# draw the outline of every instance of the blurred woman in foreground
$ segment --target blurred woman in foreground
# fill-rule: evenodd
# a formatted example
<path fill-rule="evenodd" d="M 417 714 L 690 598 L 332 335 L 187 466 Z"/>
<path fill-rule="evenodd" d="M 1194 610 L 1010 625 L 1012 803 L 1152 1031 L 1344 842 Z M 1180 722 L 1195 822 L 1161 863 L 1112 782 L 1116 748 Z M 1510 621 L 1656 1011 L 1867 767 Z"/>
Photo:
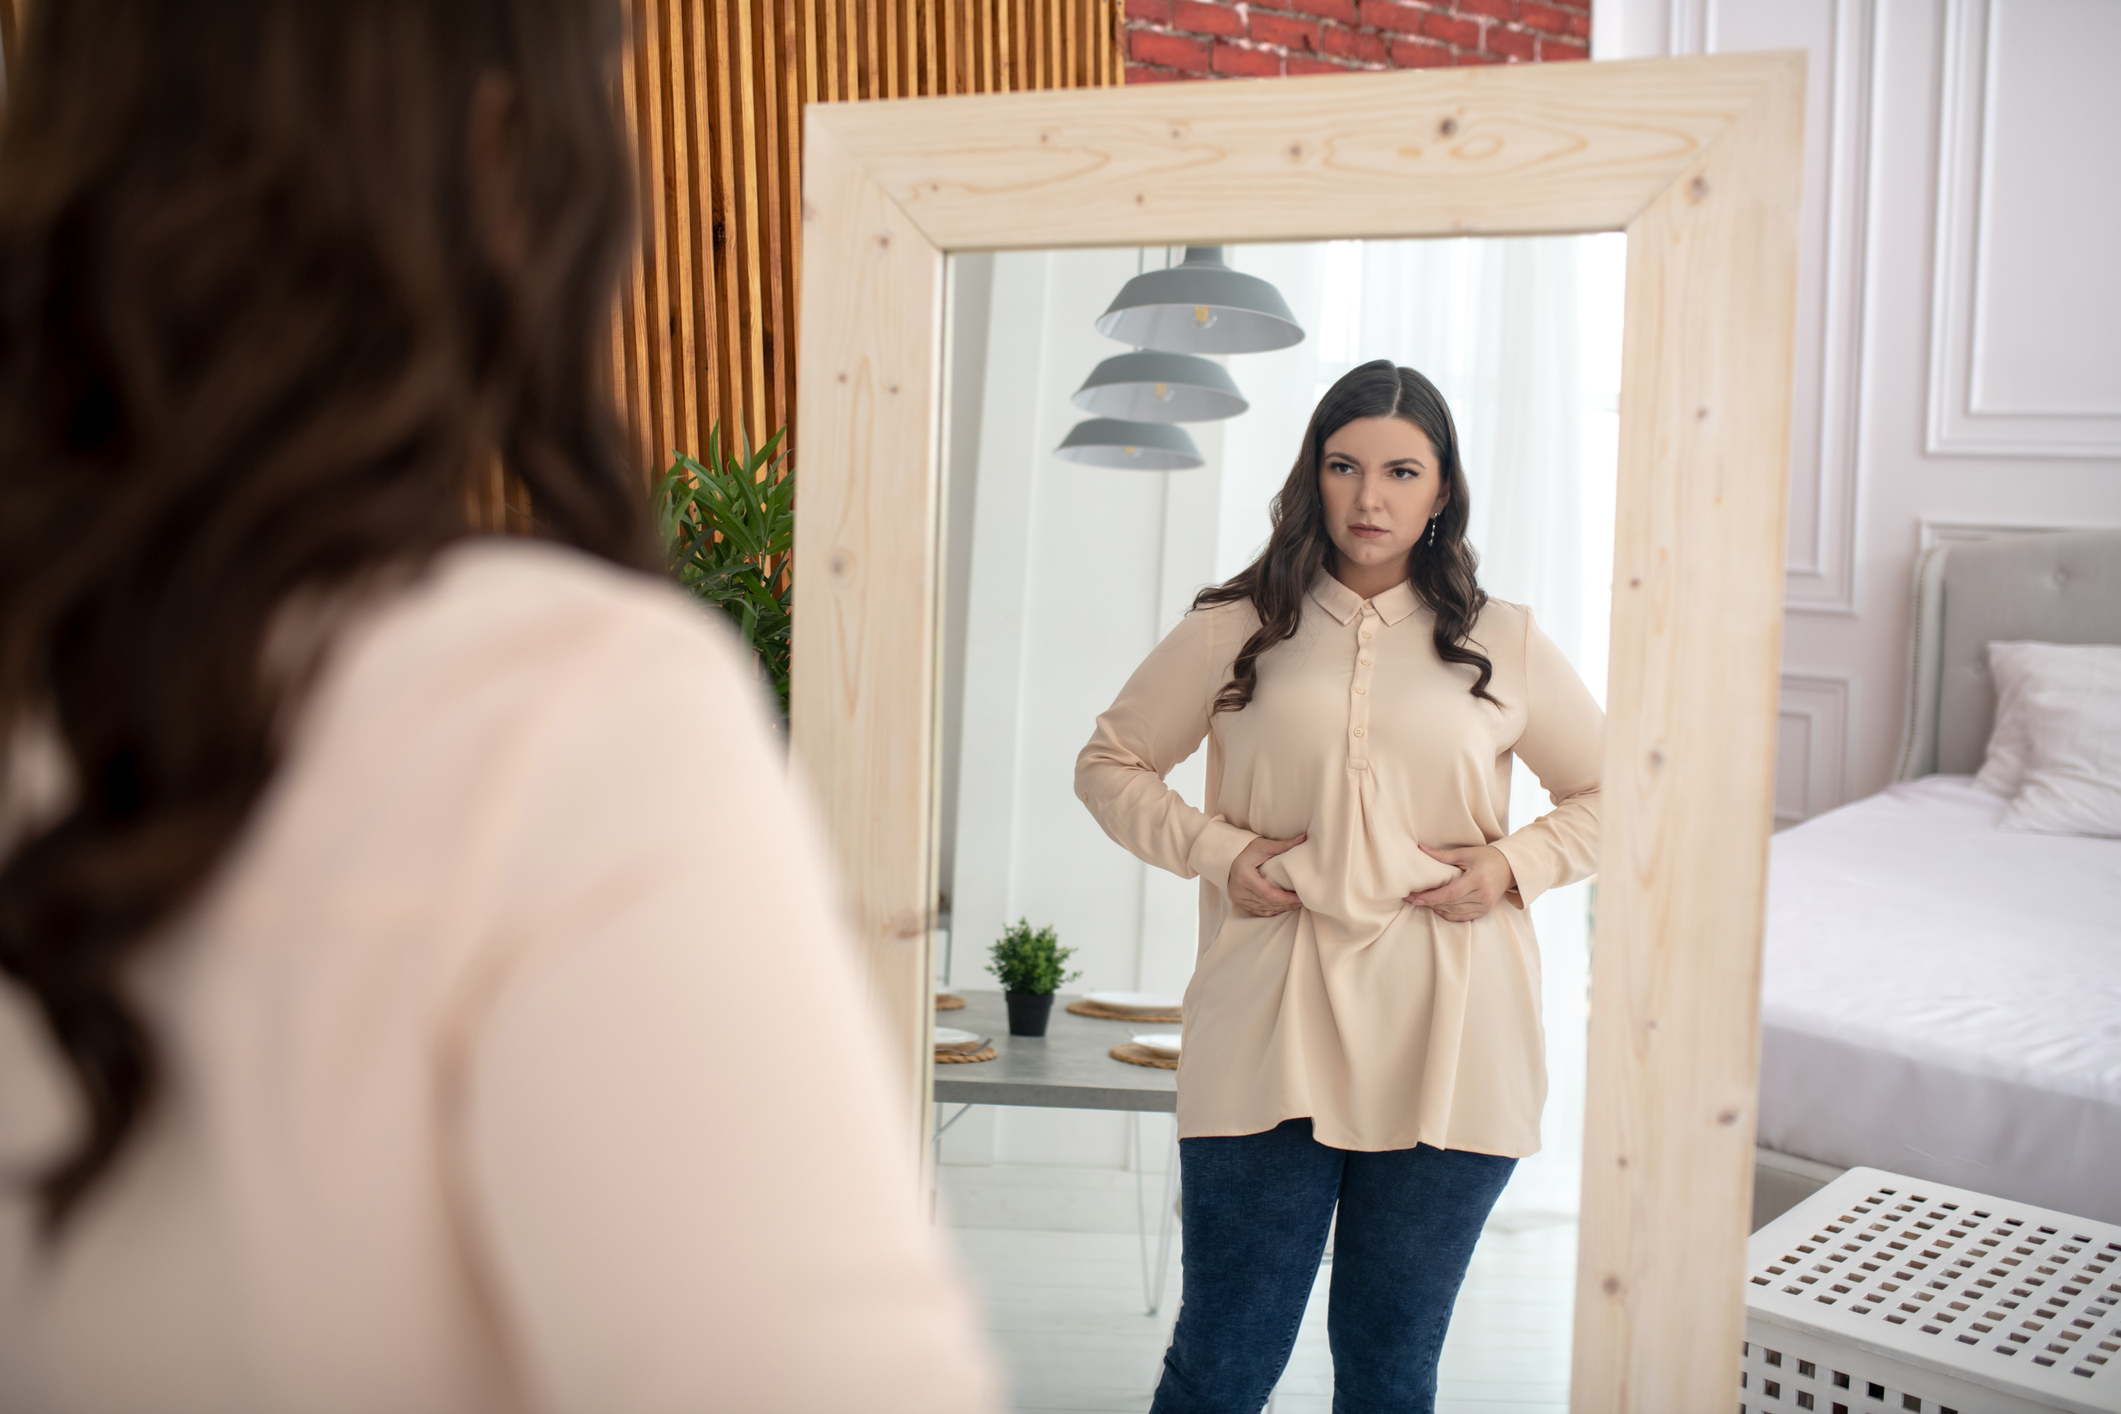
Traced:
<path fill-rule="evenodd" d="M 630 244 L 630 156 L 610 100 L 622 16 L 605 0 L 68 0 L 34 5 L 0 149 L 0 1409 L 125 1411 L 980 1410 L 992 1384 L 966 1301 L 919 1215 L 914 1168 L 831 901 L 816 830 L 789 790 L 732 642 L 662 582 L 638 474 L 623 460 L 605 385 L 612 301 Z M 499 462 L 534 501 L 538 539 L 476 538 L 465 508 Z M 767 1022 L 795 1006 L 811 1023 L 793 1051 Z"/>

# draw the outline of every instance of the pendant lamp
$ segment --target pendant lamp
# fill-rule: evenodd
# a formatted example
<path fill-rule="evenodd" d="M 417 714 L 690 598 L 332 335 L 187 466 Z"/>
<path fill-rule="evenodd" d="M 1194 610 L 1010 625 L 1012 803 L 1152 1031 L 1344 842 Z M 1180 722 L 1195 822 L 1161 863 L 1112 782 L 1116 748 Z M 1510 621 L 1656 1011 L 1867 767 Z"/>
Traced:
<path fill-rule="evenodd" d="M 1240 415 L 1250 406 L 1223 367 L 1197 355 L 1156 351 L 1139 351 L 1109 357 L 1099 364 L 1072 398 L 1076 407 L 1112 418 L 1163 423 L 1180 423 L 1218 420 Z"/>
<path fill-rule="evenodd" d="M 1204 460 L 1188 433 L 1173 424 L 1100 417 L 1081 421 L 1069 432 L 1055 452 L 1060 458 L 1080 464 L 1121 469 L 1152 471 L 1186 470 L 1203 466 Z"/>
<path fill-rule="evenodd" d="M 1095 326 L 1100 333 L 1138 348 L 1185 353 L 1234 354 L 1270 351 L 1299 343 L 1305 335 L 1278 290 L 1268 281 L 1230 269 L 1223 263 L 1221 246 L 1188 247 L 1181 265 L 1143 273 L 1130 280 Z"/>

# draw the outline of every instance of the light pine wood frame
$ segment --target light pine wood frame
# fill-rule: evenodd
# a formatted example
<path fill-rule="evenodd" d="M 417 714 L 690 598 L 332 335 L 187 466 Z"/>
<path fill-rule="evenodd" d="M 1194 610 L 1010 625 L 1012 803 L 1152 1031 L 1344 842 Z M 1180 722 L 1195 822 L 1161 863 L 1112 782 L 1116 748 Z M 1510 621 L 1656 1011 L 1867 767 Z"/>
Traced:
<path fill-rule="evenodd" d="M 944 258 L 969 250 L 1626 230 L 1629 236 L 1604 816 L 1596 933 L 1572 1408 L 1698 1414 L 1736 1403 L 1757 1090 L 1759 956 L 1774 762 L 1804 79 L 1802 54 L 1754 54 L 1606 64 L 1566 64 L 811 107 L 806 147 L 793 714 L 794 750 L 823 802 L 855 910 L 870 984 L 904 1057 L 909 1144 L 929 1122 L 940 455 Z"/>

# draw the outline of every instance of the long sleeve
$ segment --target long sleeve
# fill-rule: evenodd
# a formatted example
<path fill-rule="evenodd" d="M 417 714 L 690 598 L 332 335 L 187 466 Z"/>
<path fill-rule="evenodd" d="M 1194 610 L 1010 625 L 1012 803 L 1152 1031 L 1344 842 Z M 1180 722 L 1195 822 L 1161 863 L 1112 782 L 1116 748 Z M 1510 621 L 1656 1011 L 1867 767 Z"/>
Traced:
<path fill-rule="evenodd" d="M 464 1202 L 492 1273 L 495 1301 L 537 1410 L 608 1414 L 655 1410 L 986 1411 L 998 1402 L 972 1308 L 920 1203 L 910 1121 L 881 1080 L 891 1066 L 854 973 L 818 831 L 789 788 L 733 651 L 702 624 L 662 623 L 636 635 L 575 697 L 535 756 L 544 764 L 514 805 L 521 823 L 501 870 L 500 896 L 513 900 L 486 994 L 466 1018 Z M 643 732 L 655 720 L 683 730 Z"/>
<path fill-rule="evenodd" d="M 156 1414 L 750 1414 L 991 1414 L 1001 1399 L 972 1304 L 921 1199 L 915 1132 L 850 956 L 818 830 L 793 790 L 734 637 L 667 585 L 524 536 L 452 546 L 423 573 L 343 606 L 273 782 L 209 890 L 128 967 L 127 981 L 157 1046 L 164 1087 L 157 1111 L 56 1247 L 37 1242 L 33 1188 L 0 1184 L 0 1410 Z M 28 998 L 0 977 L 0 1172 L 41 1172 L 80 1117 L 76 1089 Z"/>
<path fill-rule="evenodd" d="M 1513 750 L 1545 788 L 1556 808 L 1493 843 L 1508 858 L 1516 881 L 1515 890 L 1526 906 L 1546 890 L 1583 879 L 1597 868 L 1601 777 L 1604 747 L 1604 715 L 1564 654 L 1538 627 L 1528 608 L 1525 612 L 1524 659 L 1527 722 Z"/>
<path fill-rule="evenodd" d="M 1092 737 L 1076 759 L 1075 790 L 1109 837 L 1143 860 L 1185 878 L 1202 877 L 1224 890 L 1234 858 L 1257 836 L 1192 806 L 1164 782 L 1169 772 L 1193 754 L 1209 732 L 1213 704 L 1236 644 L 1217 644 L 1230 613 L 1211 609 L 1189 613 L 1134 672 L 1110 708 L 1098 717 Z"/>

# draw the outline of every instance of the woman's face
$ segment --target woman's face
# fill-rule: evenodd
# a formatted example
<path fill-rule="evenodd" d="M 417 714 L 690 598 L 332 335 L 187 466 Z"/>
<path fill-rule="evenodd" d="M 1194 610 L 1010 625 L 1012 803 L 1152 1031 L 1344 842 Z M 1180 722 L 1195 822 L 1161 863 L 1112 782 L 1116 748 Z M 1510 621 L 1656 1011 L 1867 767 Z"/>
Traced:
<path fill-rule="evenodd" d="M 1319 475 L 1328 531 L 1344 565 L 1378 570 L 1404 566 L 1412 549 L 1428 529 L 1430 516 L 1445 506 L 1436 451 L 1423 430 L 1407 420 L 1390 416 L 1357 419 L 1346 424 L 1326 439 Z"/>

